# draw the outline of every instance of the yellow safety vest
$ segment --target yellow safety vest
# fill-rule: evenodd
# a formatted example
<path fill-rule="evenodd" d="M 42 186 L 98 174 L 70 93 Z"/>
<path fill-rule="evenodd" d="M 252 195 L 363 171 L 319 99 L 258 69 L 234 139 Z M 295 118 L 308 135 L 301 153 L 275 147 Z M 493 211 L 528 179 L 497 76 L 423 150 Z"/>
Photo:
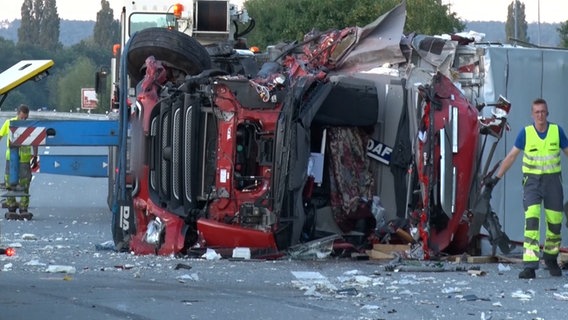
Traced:
<path fill-rule="evenodd" d="M 561 160 L 559 136 L 559 132 L 558 125 L 554 124 L 550 124 L 545 139 L 541 139 L 533 125 L 525 126 L 525 132 L 526 140 L 523 159 L 522 172 L 526 174 L 542 174 L 561 173 Z"/>
<path fill-rule="evenodd" d="M 9 126 L 10 128 L 10 122 L 13 120 L 19 120 L 17 119 L 19 118 L 16 117 L 6 120 L 2 127 L 0 129 L 0 136 L 8 138 L 7 139 L 6 160 L 10 160 L 10 148 L 9 150 L 10 141 L 9 137 L 10 133 Z M 19 146 L 19 151 L 20 163 L 29 163 L 32 157 L 32 150 L 31 146 L 21 146 L 20 148 Z"/>

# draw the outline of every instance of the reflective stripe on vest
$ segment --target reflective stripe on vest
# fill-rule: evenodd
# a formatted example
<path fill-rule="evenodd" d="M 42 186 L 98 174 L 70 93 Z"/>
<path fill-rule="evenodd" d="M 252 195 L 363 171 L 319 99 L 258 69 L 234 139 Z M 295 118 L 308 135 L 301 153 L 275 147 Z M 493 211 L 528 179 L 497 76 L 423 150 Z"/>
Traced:
<path fill-rule="evenodd" d="M 561 172 L 561 162 L 559 140 L 559 130 L 557 124 L 550 124 L 545 139 L 541 139 L 533 125 L 526 126 L 525 129 L 526 140 L 523 159 L 522 172 L 526 174 L 544 174 L 557 173 Z"/>
<path fill-rule="evenodd" d="M 21 146 L 17 149 L 19 149 L 19 155 L 20 163 L 29 163 L 32 157 L 32 147 L 30 146 Z M 10 140 L 11 139 L 7 138 L 6 159 L 9 160 L 10 158 Z M 8 122 L 8 126 L 10 126 L 11 122 L 11 121 L 15 121 L 19 120 L 17 116 L 7 120 Z"/>

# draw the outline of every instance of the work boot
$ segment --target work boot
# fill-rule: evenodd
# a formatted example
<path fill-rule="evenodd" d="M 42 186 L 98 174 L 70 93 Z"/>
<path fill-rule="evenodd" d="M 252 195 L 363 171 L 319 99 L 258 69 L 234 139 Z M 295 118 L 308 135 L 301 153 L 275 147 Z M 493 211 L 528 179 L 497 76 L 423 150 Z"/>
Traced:
<path fill-rule="evenodd" d="M 11 185 L 7 187 L 7 190 L 18 192 L 21 192 L 25 191 L 25 188 L 20 185 Z"/>
<path fill-rule="evenodd" d="M 545 259 L 545 264 L 548 268 L 550 275 L 554 277 L 558 277 L 562 276 L 562 272 L 557 262 L 557 259 L 550 258 L 546 258 L 548 259 Z"/>
<path fill-rule="evenodd" d="M 530 268 L 525 268 L 524 270 L 520 272 L 518 276 L 520 280 L 521 279 L 532 279 L 536 277 L 535 270 L 536 269 Z"/>
<path fill-rule="evenodd" d="M 27 209 L 20 209 L 19 211 L 19 215 L 21 219 L 30 220 L 32 219 L 33 215 L 31 212 L 27 211 Z"/>
<path fill-rule="evenodd" d="M 21 219 L 19 214 L 14 211 L 9 211 L 5 213 L 5 219 L 8 220 L 19 220 Z"/>

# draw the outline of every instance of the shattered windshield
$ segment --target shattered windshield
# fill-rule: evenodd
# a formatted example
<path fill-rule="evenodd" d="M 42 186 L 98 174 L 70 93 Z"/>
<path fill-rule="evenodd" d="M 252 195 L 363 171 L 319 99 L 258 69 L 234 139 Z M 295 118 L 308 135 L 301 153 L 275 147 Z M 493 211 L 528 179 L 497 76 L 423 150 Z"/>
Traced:
<path fill-rule="evenodd" d="M 148 28 L 157 27 L 166 28 L 171 27 L 175 27 L 175 18 L 173 14 L 169 13 L 134 13 L 130 15 L 129 24 L 129 35 L 131 36 L 135 33 L 141 30 Z"/>

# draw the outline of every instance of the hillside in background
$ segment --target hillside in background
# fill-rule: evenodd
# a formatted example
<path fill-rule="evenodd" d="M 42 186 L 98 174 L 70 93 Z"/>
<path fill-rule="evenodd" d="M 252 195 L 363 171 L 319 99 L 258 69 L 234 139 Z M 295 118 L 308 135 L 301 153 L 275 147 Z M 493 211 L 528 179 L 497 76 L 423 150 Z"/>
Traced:
<path fill-rule="evenodd" d="M 488 42 L 498 42 L 503 43 L 507 42 L 505 30 L 505 23 L 496 21 L 468 21 L 466 24 L 466 29 L 486 34 L 485 41 Z M 543 46 L 555 47 L 559 45 L 560 39 L 557 29 L 561 25 L 558 23 L 554 24 L 548 23 L 541 23 L 540 28 L 540 45 Z M 528 34 L 530 42 L 534 44 L 539 44 L 539 28 L 537 23 L 530 23 L 528 26 Z"/>
<path fill-rule="evenodd" d="M 95 21 L 62 20 L 61 19 L 60 28 L 60 42 L 65 46 L 70 46 L 78 43 L 82 40 L 86 39 L 92 36 L 95 23 Z M 18 37 L 17 34 L 20 24 L 20 20 L 15 20 L 11 22 L 5 21 L 0 21 L 0 37 L 17 42 Z"/>
<path fill-rule="evenodd" d="M 78 43 L 82 40 L 86 39 L 92 36 L 95 23 L 94 21 L 61 20 L 60 31 L 60 42 L 65 46 L 70 46 Z M 470 30 L 486 34 L 485 41 L 506 43 L 505 28 L 505 23 L 496 21 L 466 21 L 466 30 Z M 559 24 L 541 23 L 540 28 L 540 45 L 554 47 L 559 45 L 560 41 L 559 35 L 557 31 Z M 20 24 L 20 20 L 15 20 L 11 22 L 5 21 L 0 21 L 0 37 L 17 42 L 17 31 Z M 532 23 L 528 25 L 528 33 L 531 43 L 535 44 L 539 44 L 539 28 L 537 23 Z"/>

